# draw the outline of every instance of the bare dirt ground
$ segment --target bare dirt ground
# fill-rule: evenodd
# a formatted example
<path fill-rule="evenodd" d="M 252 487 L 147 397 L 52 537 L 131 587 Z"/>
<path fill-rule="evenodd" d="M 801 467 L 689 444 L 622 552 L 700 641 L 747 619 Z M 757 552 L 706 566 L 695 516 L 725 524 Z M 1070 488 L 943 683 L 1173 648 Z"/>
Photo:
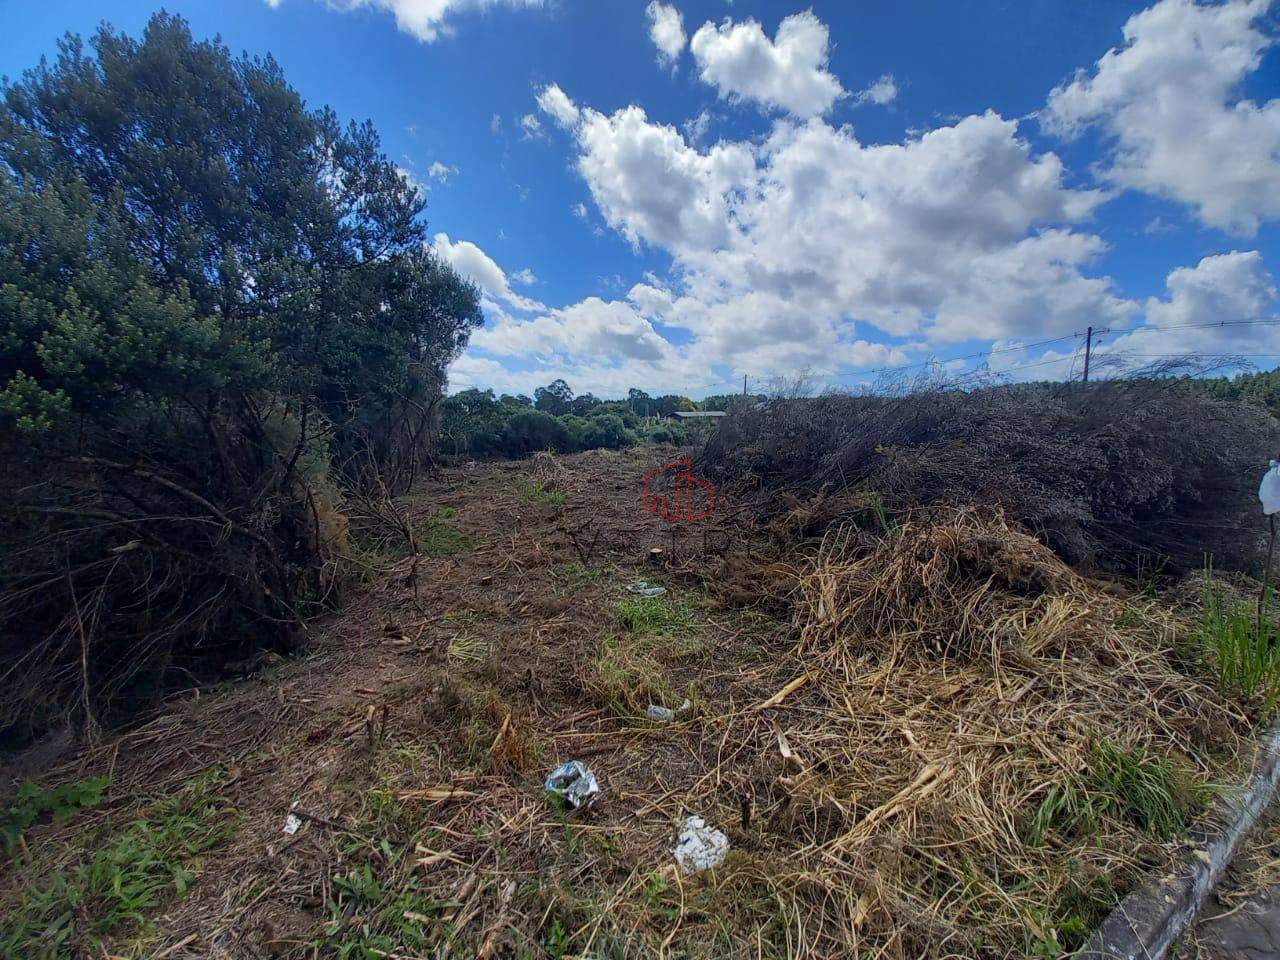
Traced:
<path fill-rule="evenodd" d="M 1230 782 L 1247 760 L 1247 717 L 1178 663 L 1187 624 L 1148 596 L 1082 577 L 996 512 L 962 508 L 891 522 L 869 507 L 864 524 L 838 528 L 835 542 L 807 540 L 816 503 L 795 502 L 767 527 L 721 491 L 714 516 L 695 525 L 667 523 L 643 510 L 642 477 L 679 451 L 653 448 L 452 467 L 403 498 L 420 551 L 382 558 L 340 611 L 315 625 L 305 657 L 262 665 L 247 679 L 177 696 L 151 721 L 78 754 L 48 781 L 110 780 L 103 802 L 60 821 L 41 816 L 0 884 L 0 958 L 424 958 L 1063 957 L 1132 884 L 1177 852 L 1177 831 L 1150 828 L 1184 782 Z M 668 852 L 687 816 L 698 815 L 727 834 L 731 852 L 722 869 L 684 876 Z M 557 810 L 542 787 L 549 771 L 572 758 L 586 762 L 601 782 L 601 800 L 586 814 Z M 672 723 L 648 719 L 649 704 L 677 707 L 692 702 Z M 667 588 L 651 601 L 625 589 L 639 577 Z"/>
<path fill-rule="evenodd" d="M 692 811 L 729 824 L 742 816 L 731 786 L 706 775 L 726 745 L 705 737 L 696 721 L 656 724 L 637 717 L 649 699 L 713 698 L 726 710 L 760 696 L 742 667 L 767 656 L 776 626 L 765 613 L 725 612 L 702 592 L 703 577 L 713 571 L 722 589 L 751 595 L 753 584 L 736 582 L 733 563 L 748 552 L 740 534 L 726 532 L 735 507 L 721 500 L 715 518 L 696 526 L 668 524 L 642 510 L 642 475 L 675 451 L 647 449 L 617 453 L 600 451 L 543 462 L 467 464 L 420 486 L 406 502 L 428 556 L 402 559 L 338 614 L 313 626 L 309 654 L 216 692 L 180 696 L 149 723 L 88 751 L 62 772 L 66 777 L 109 776 L 106 802 L 65 826 L 37 826 L 26 839 L 31 850 L 71 863 L 78 838 L 109 829 L 201 774 L 215 770 L 218 792 L 235 810 L 234 834 L 196 860 L 191 891 L 151 912 L 147 929 L 122 932 L 113 948 L 122 956 L 193 957 L 392 956 L 386 944 L 450 939 L 457 955 L 563 955 L 574 925 L 592 924 L 591 912 L 573 911 L 575 860 L 607 856 L 618 879 L 634 875 L 656 903 L 667 881 L 644 878 L 666 860 L 674 825 Z M 601 671 L 602 645 L 619 632 L 626 583 L 637 576 L 667 585 L 675 622 L 650 627 L 671 637 L 660 649 L 626 647 Z M 549 807 L 541 781 L 556 764 L 574 758 L 586 760 L 602 783 L 603 797 L 589 818 L 571 819 Z M 387 897 L 351 888 L 369 865 L 384 895 L 413 884 L 434 892 L 387 907 Z M 544 930 L 551 943 L 518 943 L 514 928 Z M 380 941 L 378 931 L 407 924 L 420 928 Z M 281 832 L 291 809 L 303 823 L 295 835 Z M 692 796 L 705 800 L 698 812 L 681 806 Z"/>

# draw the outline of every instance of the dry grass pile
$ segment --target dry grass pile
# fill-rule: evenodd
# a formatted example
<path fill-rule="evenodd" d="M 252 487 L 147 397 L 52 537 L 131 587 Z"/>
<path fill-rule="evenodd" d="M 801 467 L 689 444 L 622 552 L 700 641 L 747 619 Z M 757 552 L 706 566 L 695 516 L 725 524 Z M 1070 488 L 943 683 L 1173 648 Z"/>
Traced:
<path fill-rule="evenodd" d="M 1241 747 L 1246 719 L 1207 685 L 1177 670 L 1176 621 L 1155 607 L 1129 604 L 1083 581 L 1034 538 L 1010 526 L 1000 515 L 967 509 L 911 519 L 872 542 L 845 527 L 832 532 L 798 582 L 796 603 L 799 643 L 777 677 L 808 677 L 778 708 L 771 749 L 775 774 L 762 815 L 780 825 L 769 844 L 779 857 L 775 889 L 793 891 L 791 943 L 795 955 L 837 956 L 868 948 L 894 955 L 965 956 L 1056 955 L 1084 934 L 1144 868 L 1166 856 L 1172 838 Z"/>

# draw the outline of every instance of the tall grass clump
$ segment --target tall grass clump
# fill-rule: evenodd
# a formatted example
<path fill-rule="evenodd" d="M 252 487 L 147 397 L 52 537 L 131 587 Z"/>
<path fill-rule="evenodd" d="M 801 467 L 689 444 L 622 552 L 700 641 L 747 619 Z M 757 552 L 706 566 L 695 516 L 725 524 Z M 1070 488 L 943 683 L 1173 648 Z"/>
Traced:
<path fill-rule="evenodd" d="M 1280 700 L 1280 639 L 1273 619 L 1267 616 L 1255 616 L 1249 605 L 1229 601 L 1221 588 L 1214 584 L 1211 569 L 1206 569 L 1203 597 L 1202 617 L 1197 634 L 1198 644 L 1207 656 L 1221 690 L 1255 704 L 1264 719 L 1273 715 Z M 1263 612 L 1269 610 L 1273 591 L 1266 587 L 1261 604 Z"/>
<path fill-rule="evenodd" d="M 1042 843 L 1051 829 L 1089 835 L 1096 833 L 1103 818 L 1109 816 L 1130 822 L 1156 839 L 1167 840 L 1185 830 L 1192 810 L 1206 790 L 1189 777 L 1170 759 L 1144 747 L 1127 748 L 1107 738 L 1095 745 L 1089 756 L 1087 772 L 1071 777 L 1050 787 L 1035 812 L 1028 831 L 1028 840 L 1033 846 Z"/>

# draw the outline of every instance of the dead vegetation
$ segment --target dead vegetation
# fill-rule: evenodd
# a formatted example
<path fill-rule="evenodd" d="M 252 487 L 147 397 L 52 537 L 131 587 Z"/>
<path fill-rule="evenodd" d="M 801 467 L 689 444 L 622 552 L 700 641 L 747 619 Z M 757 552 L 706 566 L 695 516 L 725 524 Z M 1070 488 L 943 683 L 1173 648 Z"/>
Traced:
<path fill-rule="evenodd" d="M 407 508 L 414 530 L 445 521 L 468 538 L 468 549 L 403 559 L 323 631 L 316 656 L 224 694 L 185 700 L 149 725 L 85 754 L 48 779 L 111 778 L 101 808 L 56 823 L 32 822 L 0 888 L 7 909 L 23 911 L 50 874 L 93 857 L 75 841 L 86 823 L 121 824 L 205 770 L 222 769 L 217 792 L 237 809 L 235 834 L 177 864 L 196 880 L 184 897 L 171 887 L 134 922 L 104 934 L 76 919 L 59 957 L 108 949 L 115 956 L 302 958 L 967 957 L 1058 956 L 1078 942 L 1131 883 L 1167 862 L 1212 784 L 1238 777 L 1259 702 L 1217 687 L 1186 615 L 1130 587 L 1086 579 L 996 509 L 934 507 L 891 515 L 868 498 L 814 548 L 778 552 L 752 528 L 751 512 L 724 502 L 707 532 L 672 528 L 642 511 L 638 481 L 662 450 L 564 457 L 531 480 L 565 495 L 563 506 L 529 499 L 519 488 L 530 465 L 468 465 L 427 486 Z M 722 866 L 695 876 L 680 875 L 668 853 L 677 827 L 691 813 L 726 832 L 732 849 Z M 587 815 L 558 812 L 544 797 L 541 780 L 557 763 L 584 760 L 601 780 L 602 799 Z M 650 701 L 671 707 L 687 695 L 695 706 L 666 723 L 645 716 Z M 668 587 L 663 598 L 639 598 L 623 588 L 639 576 Z M 280 832 L 287 813 L 300 818 L 296 835 Z"/>
<path fill-rule="evenodd" d="M 1086 384 L 1023 384 L 964 390 L 928 383 L 902 385 L 902 393 L 781 400 L 736 411 L 708 441 L 699 459 L 699 469 L 715 482 L 761 492 L 761 508 L 772 516 L 805 504 L 811 533 L 876 495 L 891 514 L 920 504 L 999 505 L 1073 565 L 1139 574 L 1158 565 L 1169 572 L 1201 569 L 1208 554 L 1218 570 L 1257 570 L 1266 536 L 1256 518 L 1257 467 L 1271 456 L 1280 426 L 1263 405 L 1210 396 L 1180 381 L 1128 380 Z"/>
<path fill-rule="evenodd" d="M 810 680 L 781 705 L 790 709 L 778 723 L 779 765 L 792 768 L 787 779 L 793 821 L 809 826 L 809 862 L 795 866 L 829 891 L 809 917 L 812 944 L 829 941 L 825 954 L 896 941 L 907 955 L 1041 955 L 1070 947 L 1159 853 L 1159 842 L 1177 831 L 1157 829 L 1149 807 L 1165 803 L 1178 824 L 1194 811 L 1201 787 L 1218 776 L 1217 764 L 1243 746 L 1244 716 L 1201 681 L 1179 673 L 1173 654 L 1180 624 L 1150 603 L 1136 607 L 1083 581 L 1035 539 L 1010 527 L 1000 514 L 955 510 L 910 517 L 866 547 L 850 528 L 836 528 L 798 578 L 797 641 L 790 667 Z M 1152 770 L 1149 755 L 1163 781 L 1139 784 Z M 858 890 L 857 900 L 837 896 L 843 890 Z"/>

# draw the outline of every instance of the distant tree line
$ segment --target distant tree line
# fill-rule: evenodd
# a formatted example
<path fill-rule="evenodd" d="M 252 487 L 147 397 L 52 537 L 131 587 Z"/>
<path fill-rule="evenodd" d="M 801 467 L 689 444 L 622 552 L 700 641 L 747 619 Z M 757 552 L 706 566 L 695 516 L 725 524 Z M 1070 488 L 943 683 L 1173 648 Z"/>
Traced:
<path fill-rule="evenodd" d="M 1232 377 L 1208 378 L 1190 381 L 1211 395 L 1226 398 L 1249 400 L 1267 406 L 1275 415 L 1280 416 L 1280 369 L 1269 371 L 1238 374 Z"/>
<path fill-rule="evenodd" d="M 654 396 L 634 387 L 628 391 L 626 400 L 601 400 L 589 392 L 576 396 L 566 381 L 559 379 L 535 390 L 532 398 L 522 394 L 496 396 L 493 390 L 468 389 L 445 399 L 441 446 L 446 453 L 485 456 L 523 457 L 540 450 L 567 452 L 598 448 L 615 449 L 641 443 L 685 443 L 693 427 L 677 421 L 660 420 L 675 411 L 728 410 L 735 405 L 764 398 L 739 394 L 712 396 L 697 402 L 685 396 L 671 394 Z"/>

